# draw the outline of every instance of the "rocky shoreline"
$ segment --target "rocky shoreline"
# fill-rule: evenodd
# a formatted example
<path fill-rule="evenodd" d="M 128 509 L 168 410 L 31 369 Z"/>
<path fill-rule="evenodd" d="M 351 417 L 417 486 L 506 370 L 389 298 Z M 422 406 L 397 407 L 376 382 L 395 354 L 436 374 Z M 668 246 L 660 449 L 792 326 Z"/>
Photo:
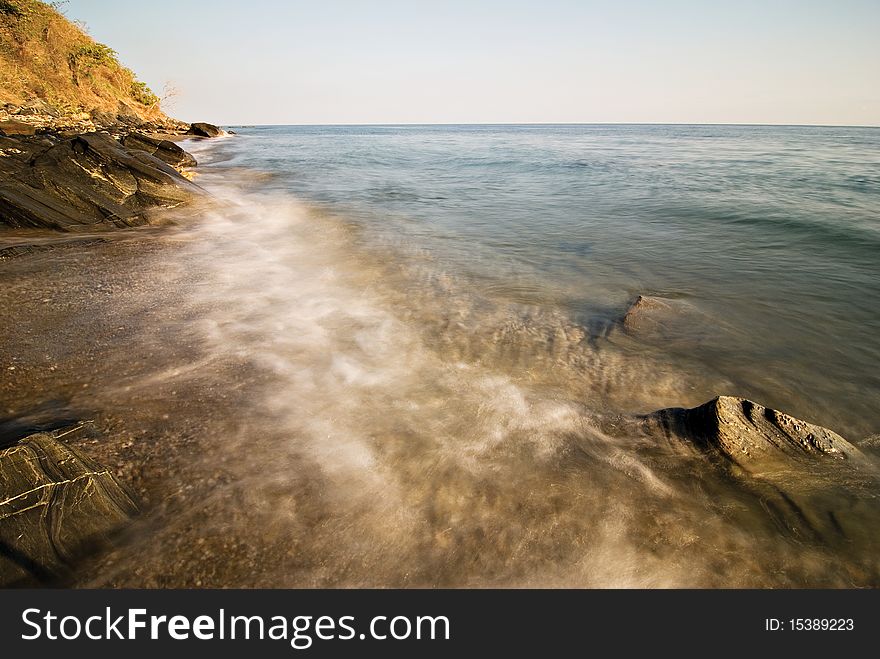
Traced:
<path fill-rule="evenodd" d="M 186 124 L 173 120 L 158 122 L 127 121 L 121 114 L 112 123 L 58 118 L 41 106 L 39 114 L 26 114 L 27 121 L 0 121 L 0 225 L 17 229 L 44 229 L 66 232 L 139 226 L 154 223 L 158 211 L 190 203 L 201 195 L 201 189 L 190 181 L 189 170 L 197 165 L 196 160 L 170 139 L 185 135 L 201 138 L 224 135 L 222 130 L 210 124 Z"/>
<path fill-rule="evenodd" d="M 203 197 L 205 192 L 190 180 L 197 160 L 171 140 L 217 137 L 226 133 L 210 123 L 187 124 L 173 119 L 145 122 L 136 115 L 111 115 L 97 111 L 65 116 L 38 98 L 28 105 L 0 107 L 0 261 L 67 247 L 87 249 L 107 241 L 98 234 L 165 222 L 162 211 L 190 204 Z M 0 420 L 0 587 L 55 583 L 67 577 L 78 559 L 102 547 L 137 514 L 136 496 L 107 469 L 62 439 L 83 428 L 81 423 L 55 417 L 47 423 L 24 417 Z"/>

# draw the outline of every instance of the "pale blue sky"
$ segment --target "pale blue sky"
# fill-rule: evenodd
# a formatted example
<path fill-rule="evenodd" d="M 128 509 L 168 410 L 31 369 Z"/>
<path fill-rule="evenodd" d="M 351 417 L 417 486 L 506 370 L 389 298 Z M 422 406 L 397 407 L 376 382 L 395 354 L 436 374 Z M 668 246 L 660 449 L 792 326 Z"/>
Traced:
<path fill-rule="evenodd" d="M 166 109 L 182 119 L 232 124 L 627 122 L 838 124 L 880 125 L 880 0 L 746 0 L 722 2 L 688 0 L 595 2 L 588 0 L 448 0 L 444 2 L 323 0 L 314 2 L 294 0 L 155 0 L 136 2 L 113 0 L 70 0 L 64 10 L 70 18 L 84 21 L 93 37 L 119 51 L 120 59 L 158 92 L 168 81 L 180 91 Z"/>

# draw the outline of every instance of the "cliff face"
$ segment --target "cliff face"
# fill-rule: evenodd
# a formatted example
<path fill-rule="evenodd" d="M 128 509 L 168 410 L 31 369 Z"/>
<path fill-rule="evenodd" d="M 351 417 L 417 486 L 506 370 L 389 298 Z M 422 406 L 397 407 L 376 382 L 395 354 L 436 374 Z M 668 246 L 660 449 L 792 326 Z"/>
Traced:
<path fill-rule="evenodd" d="M 158 97 L 128 69 L 121 65 L 112 49 L 95 41 L 80 28 L 65 17 L 52 5 L 36 0 L 0 0 L 0 121 L 19 121 L 39 127 L 66 128 L 81 131 L 118 123 L 133 125 L 150 124 L 160 130 L 185 130 L 185 125 L 170 119 L 160 110 Z"/>

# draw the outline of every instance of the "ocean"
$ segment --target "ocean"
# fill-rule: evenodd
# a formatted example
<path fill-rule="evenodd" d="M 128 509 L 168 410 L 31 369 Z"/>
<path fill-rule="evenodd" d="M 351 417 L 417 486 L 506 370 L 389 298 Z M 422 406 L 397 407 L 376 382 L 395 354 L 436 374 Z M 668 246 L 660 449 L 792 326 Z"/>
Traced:
<path fill-rule="evenodd" d="M 260 189 L 295 198 L 313 210 L 357 230 L 357 244 L 379 262 L 393 261 L 406 270 L 402 292 L 415 305 L 434 305 L 433 322 L 446 323 L 445 311 L 463 305 L 469 309 L 464 333 L 491 333 L 512 323 L 541 345 L 521 346 L 518 367 L 526 369 L 561 325 L 584 328 L 583 345 L 596 345 L 640 294 L 675 300 L 683 315 L 675 326 L 631 341 L 625 337 L 610 348 L 635 359 L 655 358 L 660 364 L 635 391 L 617 402 L 628 411 L 650 411 L 651 407 L 695 404 L 722 393 L 752 398 L 833 428 L 857 440 L 880 430 L 880 130 L 872 128 L 629 125 L 529 125 L 521 126 L 376 126 L 240 128 L 235 139 L 206 147 L 201 160 L 268 174 Z"/>
<path fill-rule="evenodd" d="M 184 143 L 200 162 L 193 179 L 212 196 L 209 204 L 171 214 L 177 225 L 133 231 L 95 247 L 68 248 L 9 262 L 5 280 L 23 307 L 10 348 L 40 376 L 43 387 L 97 427 L 83 447 L 139 486 L 147 511 L 113 551 L 79 570 L 76 583 L 89 586 L 436 587 L 876 587 L 880 582 L 877 433 L 880 429 L 880 129 L 695 126 L 240 127 L 233 137 Z M 756 456 L 727 460 L 648 425 L 638 416 L 663 408 L 697 406 L 721 394 L 741 396 L 836 430 L 863 451 L 852 463 L 826 456 L 767 463 Z M 30 340 L 50 327 L 54 337 L 47 347 Z"/>

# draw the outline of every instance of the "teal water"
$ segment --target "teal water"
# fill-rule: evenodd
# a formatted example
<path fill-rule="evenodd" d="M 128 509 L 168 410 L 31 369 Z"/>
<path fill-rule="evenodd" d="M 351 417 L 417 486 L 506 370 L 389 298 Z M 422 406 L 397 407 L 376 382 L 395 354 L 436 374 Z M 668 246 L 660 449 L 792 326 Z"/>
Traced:
<path fill-rule="evenodd" d="M 673 331 L 617 341 L 620 351 L 666 360 L 653 397 L 634 395 L 628 407 L 695 404 L 722 392 L 748 396 L 830 426 L 858 440 L 880 430 L 880 128 L 619 125 L 556 126 L 255 127 L 238 129 L 236 138 L 218 144 L 194 147 L 215 172 L 241 167 L 270 174 L 257 183 L 262 191 L 291 195 L 356 230 L 359 242 L 373 250 L 373 258 L 411 264 L 421 275 L 400 278 L 410 305 L 423 305 L 426 282 L 446 281 L 436 305 L 450 309 L 467 296 L 469 309 L 493 308 L 492 323 L 515 324 L 527 334 L 530 321 L 550 315 L 585 331 L 586 341 L 603 340 L 637 294 L 680 300 L 686 313 Z M 674 378 L 677 368 L 688 385 L 669 389 L 660 380 Z"/>

